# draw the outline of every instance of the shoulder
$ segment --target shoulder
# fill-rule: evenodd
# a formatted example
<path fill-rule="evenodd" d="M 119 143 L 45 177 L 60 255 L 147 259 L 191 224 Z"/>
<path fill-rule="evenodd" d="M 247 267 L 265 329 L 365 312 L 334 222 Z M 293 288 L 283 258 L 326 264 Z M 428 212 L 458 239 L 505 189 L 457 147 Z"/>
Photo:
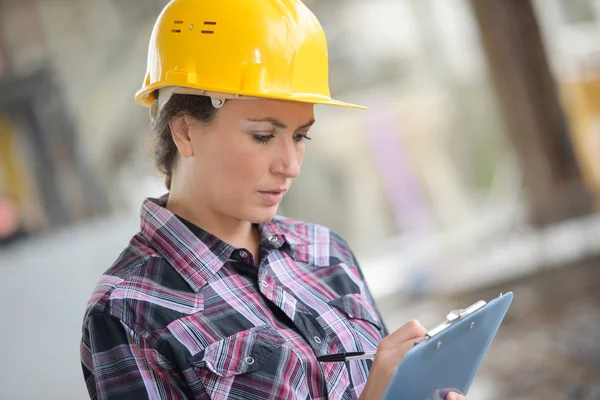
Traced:
<path fill-rule="evenodd" d="M 182 311 L 188 310 L 195 311 L 198 307 L 193 291 L 167 261 L 150 247 L 140 235 L 135 235 L 128 247 L 124 250 L 113 264 L 100 278 L 87 305 L 84 324 L 90 316 L 100 314 L 118 319 L 142 336 L 146 335 L 157 328 L 161 328 L 171 320 L 179 317 Z M 159 310 L 162 318 L 155 318 Z"/>
<path fill-rule="evenodd" d="M 325 266 L 343 263 L 358 267 L 356 259 L 353 253 L 345 239 L 337 233 L 322 225 L 295 220 L 280 216 L 276 216 L 274 221 L 290 243 L 292 248 L 303 253 L 306 262 L 313 264 Z"/>

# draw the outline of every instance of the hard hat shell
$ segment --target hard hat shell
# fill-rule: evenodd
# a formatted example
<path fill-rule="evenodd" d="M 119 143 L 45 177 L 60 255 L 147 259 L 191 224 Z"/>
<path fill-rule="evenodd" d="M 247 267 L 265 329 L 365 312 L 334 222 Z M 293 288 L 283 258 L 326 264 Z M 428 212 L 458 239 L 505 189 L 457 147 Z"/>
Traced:
<path fill-rule="evenodd" d="M 143 85 L 134 98 L 138 104 L 148 107 L 155 103 L 157 90 L 167 87 L 178 87 L 237 96 L 276 99 L 359 108 L 364 107 L 331 99 L 328 78 L 328 55 L 325 33 L 314 15 L 300 0 L 171 0 L 156 21 L 149 44 L 147 70 Z"/>

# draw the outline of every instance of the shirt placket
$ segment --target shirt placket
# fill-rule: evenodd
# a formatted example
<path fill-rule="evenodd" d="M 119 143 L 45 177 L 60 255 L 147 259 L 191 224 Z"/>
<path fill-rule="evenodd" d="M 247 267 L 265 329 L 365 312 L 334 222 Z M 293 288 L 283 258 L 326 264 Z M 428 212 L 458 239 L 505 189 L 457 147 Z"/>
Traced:
<path fill-rule="evenodd" d="M 261 293 L 272 302 L 288 316 L 297 330 L 304 338 L 316 356 L 332 353 L 332 348 L 327 338 L 327 334 L 305 304 L 280 285 L 268 265 L 268 257 L 265 257 L 259 269 L 259 285 Z M 334 400 L 356 400 L 351 389 L 351 383 L 345 363 L 339 362 L 319 364 L 323 373 L 327 392 L 327 398 Z"/>

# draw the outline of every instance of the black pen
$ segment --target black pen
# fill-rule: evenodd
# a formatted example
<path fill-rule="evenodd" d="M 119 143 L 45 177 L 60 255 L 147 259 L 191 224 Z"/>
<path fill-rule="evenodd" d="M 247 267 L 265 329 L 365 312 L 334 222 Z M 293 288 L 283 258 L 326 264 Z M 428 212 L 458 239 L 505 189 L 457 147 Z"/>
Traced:
<path fill-rule="evenodd" d="M 341 362 L 353 360 L 370 359 L 374 358 L 376 351 L 368 351 L 366 352 L 356 352 L 340 353 L 328 355 L 320 356 L 316 359 L 321 362 Z"/>
<path fill-rule="evenodd" d="M 352 360 L 369 359 L 373 359 L 377 351 L 368 351 L 366 352 L 357 352 L 339 353 L 328 355 L 321 356 L 317 357 L 317 361 L 324 362 L 340 362 Z M 426 337 L 415 340 L 414 345 L 415 346 L 427 338 Z"/>

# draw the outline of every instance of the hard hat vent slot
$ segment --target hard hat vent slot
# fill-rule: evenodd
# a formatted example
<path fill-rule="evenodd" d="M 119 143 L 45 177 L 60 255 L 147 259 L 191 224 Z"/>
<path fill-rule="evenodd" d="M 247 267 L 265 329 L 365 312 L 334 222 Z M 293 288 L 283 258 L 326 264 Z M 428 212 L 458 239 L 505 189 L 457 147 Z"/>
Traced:
<path fill-rule="evenodd" d="M 206 26 L 216 26 L 217 23 L 214 21 L 205 21 L 202 23 Z M 214 30 L 202 30 L 201 33 L 204 34 L 214 34 Z"/>
<path fill-rule="evenodd" d="M 181 30 L 176 28 L 174 28 L 170 30 L 172 31 L 170 32 L 175 33 L 181 33 Z M 175 19 L 174 24 L 179 25 L 183 24 L 184 21 L 182 20 L 176 20 Z"/>

